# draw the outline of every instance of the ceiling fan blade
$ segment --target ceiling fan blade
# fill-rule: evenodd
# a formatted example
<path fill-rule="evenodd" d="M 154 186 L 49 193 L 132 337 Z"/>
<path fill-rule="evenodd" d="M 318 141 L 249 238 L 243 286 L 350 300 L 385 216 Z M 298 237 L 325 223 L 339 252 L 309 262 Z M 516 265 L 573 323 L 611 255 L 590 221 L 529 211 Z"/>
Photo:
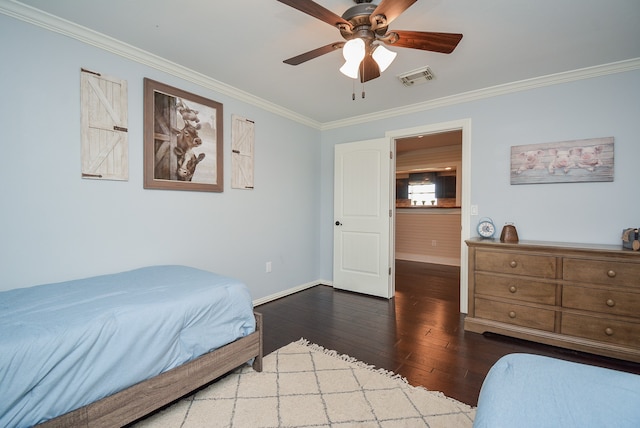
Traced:
<path fill-rule="evenodd" d="M 371 55 L 366 55 L 360 65 L 360 81 L 363 83 L 376 78 L 380 76 L 380 70 L 378 65 Z"/>
<path fill-rule="evenodd" d="M 408 8 L 418 0 L 382 0 L 370 16 L 371 23 L 374 28 L 373 29 L 380 27 L 385 27 L 394 20 Z M 386 21 L 382 22 L 376 22 L 376 16 L 381 15 L 386 16 Z"/>
<path fill-rule="evenodd" d="M 345 26 L 350 29 L 353 28 L 351 24 L 340 16 L 310 0 L 277 0 L 280 2 L 318 19 L 335 27 Z"/>
<path fill-rule="evenodd" d="M 395 30 L 390 33 L 396 33 L 398 38 L 395 42 L 393 37 L 386 43 L 393 46 L 425 50 L 448 54 L 454 50 L 462 38 L 463 34 L 453 33 L 423 32 L 415 31 Z"/>
<path fill-rule="evenodd" d="M 307 52 L 283 61 L 285 63 L 291 65 L 298 65 L 305 62 L 320 56 L 334 51 L 343 47 L 345 42 L 336 42 L 331 44 L 330 44 Z"/>

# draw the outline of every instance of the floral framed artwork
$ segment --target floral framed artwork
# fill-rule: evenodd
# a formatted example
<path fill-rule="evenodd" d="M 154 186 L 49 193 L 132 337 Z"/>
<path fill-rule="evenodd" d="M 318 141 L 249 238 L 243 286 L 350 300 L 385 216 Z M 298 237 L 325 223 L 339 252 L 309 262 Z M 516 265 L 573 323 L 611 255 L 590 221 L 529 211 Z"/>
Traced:
<path fill-rule="evenodd" d="M 511 146 L 511 166 L 510 170 L 511 184 L 571 183 L 576 182 L 609 182 L 614 180 L 614 137 L 599 138 L 567 141 L 552 143 Z"/>
<path fill-rule="evenodd" d="M 223 104 L 146 78 L 144 82 L 144 188 L 155 189 L 183 190 L 217 192 L 223 192 Z"/>

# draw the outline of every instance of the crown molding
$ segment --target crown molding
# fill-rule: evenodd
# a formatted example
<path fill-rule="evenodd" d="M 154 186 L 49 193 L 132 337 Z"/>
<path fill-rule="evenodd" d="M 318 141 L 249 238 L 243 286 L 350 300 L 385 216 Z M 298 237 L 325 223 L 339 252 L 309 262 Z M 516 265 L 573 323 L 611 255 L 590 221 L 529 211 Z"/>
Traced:
<path fill-rule="evenodd" d="M 518 92 L 564 83 L 612 74 L 621 73 L 640 69 L 640 58 L 628 60 L 543 76 L 480 89 L 424 102 L 381 111 L 370 114 L 353 117 L 331 122 L 326 122 L 322 124 L 321 130 L 326 130 L 355 125 L 430 110 L 493 97 Z"/>
<path fill-rule="evenodd" d="M 467 92 L 424 102 L 334 121 L 322 123 L 266 100 L 216 80 L 190 69 L 90 29 L 13 0 L 0 0 L 0 13 L 75 39 L 98 48 L 150 67 L 265 110 L 321 131 L 350 126 L 424 111 L 537 88 L 611 74 L 620 73 L 640 69 L 640 58 L 633 59 L 529 79 Z"/>
<path fill-rule="evenodd" d="M 219 93 L 258 107 L 265 110 L 316 129 L 321 129 L 321 123 L 271 102 L 211 78 L 195 71 L 103 34 L 32 7 L 12 0 L 0 0 L 0 13 L 60 34 L 73 38 L 87 44 L 161 71 Z"/>

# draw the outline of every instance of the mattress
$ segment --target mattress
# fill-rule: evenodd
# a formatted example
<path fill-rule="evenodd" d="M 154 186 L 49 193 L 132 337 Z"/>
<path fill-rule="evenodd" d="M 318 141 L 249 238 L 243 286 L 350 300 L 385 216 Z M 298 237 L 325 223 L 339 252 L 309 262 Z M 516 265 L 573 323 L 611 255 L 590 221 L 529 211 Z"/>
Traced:
<path fill-rule="evenodd" d="M 583 428 L 590 427 L 635 428 L 640 427 L 640 376 L 634 374 L 546 357 L 526 354 L 511 354 L 500 358 L 490 370 L 483 383 L 479 397 L 477 411 L 474 422 L 474 428 L 506 428 L 517 427 L 521 428 L 570 427 Z"/>
<path fill-rule="evenodd" d="M 255 331 L 255 322 L 251 297 L 247 287 L 238 280 L 201 270 L 183 266 L 153 266 L 115 274 L 0 292 L 0 427 L 31 426 L 76 409 L 187 362 Z"/>

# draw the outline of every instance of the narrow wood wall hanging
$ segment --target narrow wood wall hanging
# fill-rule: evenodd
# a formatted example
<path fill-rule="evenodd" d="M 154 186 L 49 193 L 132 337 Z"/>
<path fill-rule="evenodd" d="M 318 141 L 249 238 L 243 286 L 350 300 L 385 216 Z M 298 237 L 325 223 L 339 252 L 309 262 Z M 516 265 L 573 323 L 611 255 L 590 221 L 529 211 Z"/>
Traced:
<path fill-rule="evenodd" d="M 237 115 L 232 115 L 232 180 L 231 187 L 238 189 L 254 189 L 254 155 L 255 123 L 252 121 Z"/>
<path fill-rule="evenodd" d="M 128 114 L 127 81 L 97 73 L 89 70 L 81 69 L 81 145 L 82 177 L 91 179 L 128 180 Z"/>

